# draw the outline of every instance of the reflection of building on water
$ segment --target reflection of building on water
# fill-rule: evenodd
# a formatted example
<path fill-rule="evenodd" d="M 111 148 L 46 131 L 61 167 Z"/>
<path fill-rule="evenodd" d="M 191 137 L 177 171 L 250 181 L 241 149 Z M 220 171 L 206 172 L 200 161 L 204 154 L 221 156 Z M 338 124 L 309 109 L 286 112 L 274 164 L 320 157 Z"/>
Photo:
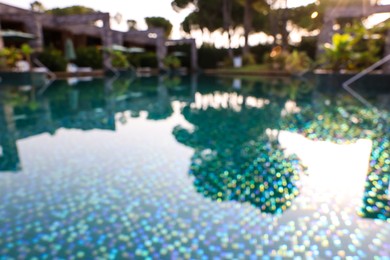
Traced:
<path fill-rule="evenodd" d="M 107 78 L 103 80 L 81 81 L 71 86 L 65 81 L 57 81 L 40 95 L 34 87 L 27 88 L 2 86 L 0 93 L 1 100 L 0 107 L 0 171 L 15 171 L 20 170 L 18 153 L 16 144 L 18 140 L 45 133 L 55 134 L 59 128 L 88 130 L 97 129 L 115 131 L 116 127 L 115 114 L 129 110 L 133 116 L 139 115 L 140 111 L 147 111 L 149 119 L 160 120 L 168 117 L 173 113 L 170 96 L 174 95 L 181 100 L 188 100 L 191 93 L 191 88 L 185 88 L 178 91 L 167 86 L 167 81 L 155 78 L 149 79 L 137 79 L 135 83 L 127 79 L 112 80 Z"/>
<path fill-rule="evenodd" d="M 242 79 L 240 89 L 225 80 L 212 82 L 193 76 L 189 78 L 120 78 L 114 81 L 108 79 L 83 82 L 70 86 L 65 82 L 57 82 L 41 95 L 33 95 L 34 89 L 19 91 L 3 88 L 0 92 L 3 96 L 0 111 L 0 171 L 14 171 L 19 169 L 19 161 L 16 144 L 17 140 L 44 133 L 54 134 L 59 128 L 73 128 L 85 130 L 98 129 L 114 131 L 116 127 L 115 114 L 119 112 L 118 121 L 124 124 L 128 121 L 125 115 L 136 117 L 142 112 L 148 113 L 147 119 L 160 120 L 170 117 L 173 113 L 172 100 L 179 100 L 184 107 L 182 112 L 187 121 L 194 125 L 194 129 L 175 128 L 174 135 L 178 141 L 195 149 L 190 173 L 196 179 L 194 184 L 197 190 L 206 197 L 218 200 L 232 200 L 250 203 L 265 212 L 273 213 L 283 211 L 289 207 L 298 192 L 295 174 L 297 161 L 293 158 L 285 157 L 278 144 L 269 140 L 265 134 L 267 129 L 281 129 L 301 132 L 311 138 L 337 141 L 352 140 L 358 136 L 355 131 L 363 126 L 354 123 L 362 115 L 354 116 L 354 110 L 366 112 L 353 104 L 354 109 L 350 111 L 343 109 L 343 105 L 329 101 L 329 97 L 317 92 L 318 99 L 313 102 L 311 89 L 299 82 L 288 84 L 280 81 L 249 83 Z M 387 205 L 385 199 L 387 178 L 379 180 L 373 179 L 369 175 L 364 199 L 365 205 L 362 214 L 368 217 L 376 217 L 368 211 L 378 206 Z M 379 211 L 381 215 L 388 216 L 389 208 L 385 206 Z M 297 115 L 289 121 L 285 121 L 287 113 Z M 306 112 L 303 102 L 311 102 Z M 373 129 L 371 124 L 364 129 Z M 335 96 L 336 101 L 344 99 Z M 371 122 L 372 118 L 368 117 L 366 122 Z M 325 102 L 331 103 L 324 107 Z"/>
<path fill-rule="evenodd" d="M 1 148 L 0 161 L 0 171 L 20 171 L 18 150 L 16 144 L 17 140 L 44 133 L 54 134 L 59 128 L 73 128 L 85 130 L 96 129 L 115 130 L 114 111 L 110 111 L 108 104 L 109 95 L 97 94 L 103 90 L 96 89 L 89 94 L 87 89 L 68 87 L 70 86 L 58 84 L 52 88 L 57 88 L 54 93 L 50 93 L 50 88 L 44 96 L 38 97 L 34 96 L 35 89 L 31 88 L 29 92 L 17 90 L 13 87 L 8 88 L 4 87 L 1 91 L 2 100 L 0 106 L 0 144 Z"/>
<path fill-rule="evenodd" d="M 53 95 L 49 93 L 39 98 L 33 95 L 35 91 L 33 87 L 29 92 L 16 91 L 14 87 L 6 88 L 2 89 L 2 101 L 0 105 L 0 144 L 1 148 L 0 161 L 0 171 L 16 171 L 20 170 L 18 152 L 16 144 L 17 140 L 44 133 L 54 134 L 60 128 L 73 128 L 86 130 L 93 129 L 100 129 L 115 130 L 114 113 L 107 113 L 107 107 L 100 108 L 100 106 L 108 102 L 103 99 L 107 96 L 101 95 L 101 100 L 89 99 L 84 96 L 85 91 L 62 86 L 52 86 L 54 87 L 63 88 L 64 92 L 60 91 L 60 95 Z"/>

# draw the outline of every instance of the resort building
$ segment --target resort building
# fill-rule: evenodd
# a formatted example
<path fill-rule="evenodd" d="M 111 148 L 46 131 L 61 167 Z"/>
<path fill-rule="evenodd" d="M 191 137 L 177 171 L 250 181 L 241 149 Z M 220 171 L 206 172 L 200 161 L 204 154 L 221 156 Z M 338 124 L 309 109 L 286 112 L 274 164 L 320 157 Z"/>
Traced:
<path fill-rule="evenodd" d="M 12 40 L 14 37 L 23 38 L 37 51 L 41 51 L 45 48 L 51 46 L 64 51 L 66 39 L 71 39 L 75 47 L 94 46 L 100 46 L 105 50 L 109 50 L 118 46 L 123 49 L 131 47 L 141 47 L 148 50 L 152 50 L 156 52 L 158 67 L 160 70 L 164 69 L 163 60 L 167 54 L 167 45 L 172 44 L 190 44 L 192 49 L 191 53 L 192 57 L 191 70 L 197 70 L 196 46 L 194 39 L 186 39 L 167 42 L 163 29 L 155 28 L 144 31 L 133 30 L 125 32 L 113 30 L 110 26 L 110 18 L 109 13 L 98 12 L 89 14 L 59 16 L 43 13 L 39 13 L 24 9 L 0 3 L 0 22 L 2 33 L 0 36 L 0 49 L 7 44 L 16 44 Z M 111 60 L 111 56 L 108 51 L 103 51 L 103 66 L 104 70 L 112 70 Z"/>

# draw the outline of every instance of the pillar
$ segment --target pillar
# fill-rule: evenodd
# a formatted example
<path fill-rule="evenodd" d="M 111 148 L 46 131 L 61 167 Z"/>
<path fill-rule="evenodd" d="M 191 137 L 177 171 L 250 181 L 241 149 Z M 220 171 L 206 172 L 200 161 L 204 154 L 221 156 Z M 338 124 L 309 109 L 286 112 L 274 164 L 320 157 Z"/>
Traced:
<path fill-rule="evenodd" d="M 198 74 L 196 73 L 192 73 L 191 76 L 191 98 L 190 96 L 191 103 L 195 103 L 195 97 L 197 92 L 198 86 Z"/>
<path fill-rule="evenodd" d="M 316 58 L 318 59 L 321 54 L 324 53 L 324 44 L 326 43 L 330 43 L 332 42 L 333 30 L 333 26 L 335 23 L 335 19 L 333 18 L 328 10 L 325 15 L 324 18 L 324 23 L 321 29 L 317 42 L 317 49 Z"/>
<path fill-rule="evenodd" d="M 110 26 L 110 18 L 108 14 L 104 17 L 103 21 L 102 34 L 102 42 L 104 51 L 103 52 L 103 67 L 104 71 L 111 71 L 113 70 L 112 63 L 111 55 L 109 51 L 108 51 L 112 46 L 112 41 L 113 43 L 112 36 L 112 32 Z"/>
<path fill-rule="evenodd" d="M 165 44 L 166 41 L 165 40 L 164 32 L 163 31 L 157 33 L 156 44 L 156 52 L 158 64 L 158 69 L 161 71 L 165 70 L 165 67 L 163 61 L 167 54 L 167 48 Z"/>
<path fill-rule="evenodd" d="M 24 25 L 26 32 L 34 35 L 36 39 L 31 40 L 29 43 L 32 48 L 39 52 L 39 51 L 43 51 L 44 44 L 43 39 L 43 31 L 42 24 L 40 20 L 40 16 L 38 15 L 31 14 L 28 18 L 27 16 L 24 22 Z"/>
<path fill-rule="evenodd" d="M 192 72 L 196 72 L 198 69 L 198 55 L 197 50 L 196 43 L 195 39 L 192 39 L 191 42 L 191 68 Z"/>
<path fill-rule="evenodd" d="M 0 50 L 4 48 L 4 43 L 3 38 L 1 32 L 1 20 L 0 23 Z"/>
<path fill-rule="evenodd" d="M 111 33 L 113 34 L 113 44 L 119 45 L 123 45 L 124 44 L 123 33 L 121 32 L 115 32 Z"/>

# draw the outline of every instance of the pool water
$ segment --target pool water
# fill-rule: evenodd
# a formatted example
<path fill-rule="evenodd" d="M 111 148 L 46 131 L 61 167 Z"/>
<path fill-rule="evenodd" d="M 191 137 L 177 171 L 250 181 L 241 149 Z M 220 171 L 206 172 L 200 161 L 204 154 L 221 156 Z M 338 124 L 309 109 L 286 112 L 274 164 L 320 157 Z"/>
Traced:
<path fill-rule="evenodd" d="M 185 77 L 166 76 L 162 77 L 89 79 L 81 81 L 57 81 L 48 87 L 16 86 L 0 86 L 0 259 L 256 259 L 260 258 L 333 259 L 387 259 L 390 255 L 389 150 L 389 110 L 385 91 L 361 93 L 374 107 L 363 105 L 348 93 L 319 79 L 221 78 L 198 76 Z"/>

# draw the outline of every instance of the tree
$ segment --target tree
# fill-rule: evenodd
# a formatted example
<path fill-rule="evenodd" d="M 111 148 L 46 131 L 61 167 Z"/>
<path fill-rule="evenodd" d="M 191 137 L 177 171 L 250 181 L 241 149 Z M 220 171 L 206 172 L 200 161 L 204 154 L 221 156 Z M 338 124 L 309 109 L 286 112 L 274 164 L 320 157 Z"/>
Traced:
<path fill-rule="evenodd" d="M 166 19 L 162 17 L 147 17 L 146 16 L 145 21 L 149 29 L 152 28 L 160 28 L 164 29 L 165 33 L 166 38 L 167 37 L 171 34 L 172 28 L 173 27 L 169 20 Z"/>
<path fill-rule="evenodd" d="M 266 134 L 267 129 L 278 129 L 278 122 L 282 120 L 280 113 L 281 106 L 277 105 L 272 101 L 266 106 L 260 108 L 248 106 L 244 100 L 241 105 L 237 104 L 241 108 L 239 111 L 230 106 L 217 108 L 211 107 L 194 108 L 189 103 L 183 108 L 182 113 L 185 119 L 194 126 L 191 130 L 179 125 L 173 129 L 173 134 L 177 141 L 194 149 L 194 153 L 191 159 L 189 174 L 194 177 L 194 185 L 196 190 L 204 196 L 217 201 L 235 201 L 243 203 L 249 203 L 264 212 L 273 214 L 285 211 L 299 192 L 297 185 L 299 167 L 297 158 L 286 156 L 278 143 Z M 255 90 L 246 93 L 254 94 Z M 203 93 L 200 88 L 198 93 Z"/>
<path fill-rule="evenodd" d="M 30 3 L 30 8 L 32 11 L 41 13 L 45 12 L 46 9 L 41 2 L 37 1 L 33 1 L 35 2 Z"/>
<path fill-rule="evenodd" d="M 129 31 L 133 30 L 137 30 L 137 22 L 134 20 L 127 20 L 127 24 L 128 28 Z"/>
<path fill-rule="evenodd" d="M 338 0 L 321 0 L 315 3 L 295 8 L 288 9 L 288 19 L 301 28 L 311 31 L 315 30 L 320 29 L 323 22 L 325 13 L 327 9 L 332 8 L 340 8 L 352 6 L 368 6 L 370 1 L 373 4 L 378 4 L 378 1 L 360 0 L 361 1 L 351 0 L 346 0 L 342 1 Z M 348 23 L 352 21 L 349 18 Z"/>
<path fill-rule="evenodd" d="M 228 53 L 230 58 L 233 58 L 233 50 L 232 50 L 230 45 L 232 36 L 232 14 L 233 0 L 222 0 L 222 8 L 223 26 L 223 30 L 227 32 L 228 36 L 228 40 L 229 44 L 228 49 Z"/>
<path fill-rule="evenodd" d="M 237 27 L 242 24 L 243 8 L 236 0 L 218 0 L 212 1 L 200 0 L 196 1 L 192 0 L 173 0 L 172 5 L 173 9 L 178 12 L 186 8 L 195 7 L 195 11 L 188 15 L 182 23 L 182 29 L 189 34 L 193 29 L 207 30 L 210 32 L 214 32 L 220 30 L 227 32 L 228 36 L 229 56 L 232 57 L 233 53 L 230 47 L 231 37 Z"/>
<path fill-rule="evenodd" d="M 46 11 L 46 13 L 56 15 L 67 15 L 86 14 L 95 13 L 97 12 L 93 9 L 88 7 L 76 5 L 74 6 L 73 6 L 62 8 L 57 8 L 51 9 Z"/>
<path fill-rule="evenodd" d="M 244 13 L 244 20 L 243 24 L 244 28 L 244 32 L 245 44 L 243 50 L 243 55 L 248 55 L 249 53 L 249 34 L 252 29 L 253 12 L 253 8 L 252 5 L 254 1 L 255 0 L 245 0 Z"/>
<path fill-rule="evenodd" d="M 172 3 L 174 10 L 179 11 L 192 5 L 196 7 L 195 11 L 185 18 L 182 24 L 183 31 L 189 32 L 193 29 L 206 29 L 211 32 L 223 29 L 222 30 L 228 33 L 229 45 L 230 47 L 230 39 L 236 28 L 243 26 L 244 28 L 245 45 L 243 50 L 244 55 L 249 53 L 249 46 L 248 39 L 252 30 L 257 31 L 263 31 L 268 26 L 268 22 L 266 20 L 266 16 L 269 12 L 269 6 L 266 0 L 222 0 L 212 1 L 200 0 L 196 1 L 192 0 L 174 0 Z M 254 15 L 255 10 L 259 15 Z"/>

